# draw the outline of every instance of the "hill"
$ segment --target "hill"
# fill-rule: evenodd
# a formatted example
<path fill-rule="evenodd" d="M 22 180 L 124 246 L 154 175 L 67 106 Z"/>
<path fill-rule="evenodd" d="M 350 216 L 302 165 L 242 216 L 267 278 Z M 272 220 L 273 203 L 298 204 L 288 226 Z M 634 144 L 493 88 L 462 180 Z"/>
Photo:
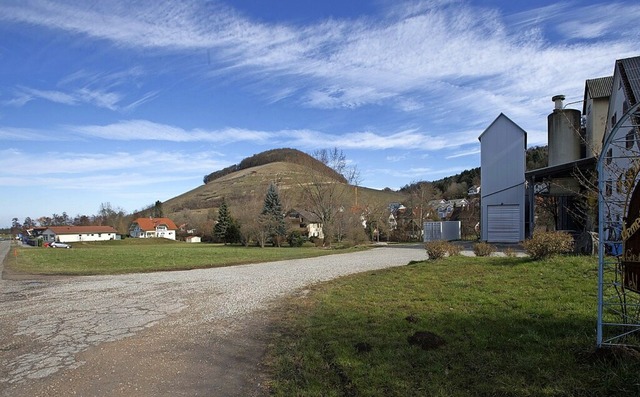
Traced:
<path fill-rule="evenodd" d="M 296 149 L 284 148 L 282 149 L 275 149 L 256 154 L 243 160 L 239 163 L 212 173 L 204 177 L 204 183 L 206 184 L 221 178 L 232 173 L 255 167 L 278 162 L 282 162 L 300 165 L 314 168 L 324 175 L 341 182 L 346 183 L 346 179 L 340 174 L 311 156 Z"/>
<path fill-rule="evenodd" d="M 224 198 L 234 218 L 249 212 L 258 214 L 262 207 L 267 190 L 271 183 L 275 183 L 278 187 L 280 197 L 285 209 L 309 209 L 309 204 L 304 198 L 303 192 L 306 186 L 320 182 L 324 184 L 335 183 L 339 194 L 340 205 L 347 209 L 368 205 L 378 205 L 404 201 L 405 195 L 399 192 L 383 191 L 361 187 L 357 187 L 347 184 L 345 178 L 324 164 L 304 153 L 294 149 L 276 149 L 254 155 L 233 166 L 212 173 L 206 176 L 207 183 L 166 201 L 162 205 L 164 215 L 169 217 L 179 224 L 200 225 L 196 228 L 209 230 L 217 215 L 217 211 Z"/>

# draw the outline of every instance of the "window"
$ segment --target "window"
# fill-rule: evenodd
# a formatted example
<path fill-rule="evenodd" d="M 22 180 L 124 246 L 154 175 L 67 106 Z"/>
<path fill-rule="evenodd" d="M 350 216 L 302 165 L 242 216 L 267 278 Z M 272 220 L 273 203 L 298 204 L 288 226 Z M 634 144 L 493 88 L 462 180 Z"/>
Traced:
<path fill-rule="evenodd" d="M 629 108 L 628 102 L 625 100 L 623 103 L 623 114 L 626 114 Z"/>
<path fill-rule="evenodd" d="M 613 113 L 615 114 L 611 117 L 611 127 L 613 128 L 615 125 L 617 121 L 617 113 Z"/>
<path fill-rule="evenodd" d="M 609 148 L 606 155 L 606 164 L 609 165 L 611 164 L 612 160 L 612 148 Z"/>
<path fill-rule="evenodd" d="M 626 140 L 625 145 L 626 149 L 630 149 L 634 146 L 633 145 L 635 138 L 634 130 L 632 129 L 630 129 L 626 136 Z"/>
<path fill-rule="evenodd" d="M 609 180 L 607 180 L 605 186 L 605 195 L 607 196 L 611 196 L 612 194 L 612 182 Z"/>

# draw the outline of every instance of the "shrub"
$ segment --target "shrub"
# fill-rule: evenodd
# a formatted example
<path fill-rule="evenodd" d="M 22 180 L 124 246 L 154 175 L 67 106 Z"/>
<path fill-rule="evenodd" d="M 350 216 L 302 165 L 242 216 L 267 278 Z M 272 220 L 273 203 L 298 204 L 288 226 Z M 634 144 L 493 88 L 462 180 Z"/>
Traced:
<path fill-rule="evenodd" d="M 449 256 L 458 256 L 461 254 L 462 248 L 460 245 L 452 243 L 448 243 L 448 252 Z"/>
<path fill-rule="evenodd" d="M 305 240 L 301 233 L 296 230 L 294 230 L 289 233 L 287 237 L 287 241 L 290 247 L 301 247 L 303 244 Z"/>
<path fill-rule="evenodd" d="M 475 244 L 474 243 L 473 250 L 475 255 L 484 257 L 485 256 L 489 256 L 493 253 L 497 251 L 497 248 L 493 245 L 489 244 L 485 242 L 480 242 Z"/>
<path fill-rule="evenodd" d="M 425 243 L 425 249 L 427 252 L 428 258 L 434 260 L 439 259 L 444 257 L 448 254 L 450 256 L 459 255 L 461 248 L 458 246 L 443 240 L 437 240 L 435 241 L 430 241 Z"/>
<path fill-rule="evenodd" d="M 504 250 L 505 257 L 506 256 L 512 258 L 517 256 L 516 252 L 515 250 L 511 248 L 508 248 Z"/>
<path fill-rule="evenodd" d="M 572 252 L 574 244 L 572 236 L 570 234 L 563 232 L 535 232 L 532 237 L 523 244 L 524 248 L 531 258 L 536 260 L 550 257 L 559 254 L 564 254 Z"/>

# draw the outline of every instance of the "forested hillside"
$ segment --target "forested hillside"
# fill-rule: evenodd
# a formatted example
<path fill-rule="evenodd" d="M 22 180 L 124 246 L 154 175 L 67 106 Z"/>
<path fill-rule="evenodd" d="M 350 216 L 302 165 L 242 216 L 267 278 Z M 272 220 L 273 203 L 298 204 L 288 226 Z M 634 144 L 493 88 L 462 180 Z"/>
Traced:
<path fill-rule="evenodd" d="M 406 185 L 399 190 L 405 193 L 411 193 L 418 189 L 423 184 L 430 184 L 433 189 L 436 196 L 447 199 L 455 199 L 465 197 L 469 188 L 473 186 L 477 186 L 481 185 L 480 174 L 481 168 L 477 167 L 469 170 L 465 170 L 460 173 L 437 180 L 431 181 L 419 181 Z M 526 171 L 547 167 L 548 162 L 548 150 L 547 146 L 538 146 L 527 149 L 526 154 Z"/>
<path fill-rule="evenodd" d="M 246 169 L 277 162 L 284 162 L 307 166 L 313 163 L 315 169 L 320 169 L 324 175 L 340 182 L 347 183 L 345 177 L 331 168 L 321 163 L 316 159 L 309 155 L 296 149 L 286 148 L 281 149 L 274 149 L 259 153 L 244 159 L 239 163 L 209 174 L 204 177 L 204 183 L 206 184 L 229 174 Z"/>

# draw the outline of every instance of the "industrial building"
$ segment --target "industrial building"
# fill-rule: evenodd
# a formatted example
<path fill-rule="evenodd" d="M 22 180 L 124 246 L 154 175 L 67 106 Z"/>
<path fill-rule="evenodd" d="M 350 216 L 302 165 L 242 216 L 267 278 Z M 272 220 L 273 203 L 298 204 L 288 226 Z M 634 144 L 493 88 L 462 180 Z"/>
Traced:
<path fill-rule="evenodd" d="M 481 145 L 481 240 L 491 242 L 504 242 L 515 243 L 525 239 L 525 192 L 526 132 L 505 115 L 501 113 L 479 137 Z"/>
<path fill-rule="evenodd" d="M 535 206 L 536 198 L 545 198 L 555 205 L 555 230 L 576 231 L 594 231 L 597 224 L 597 213 L 594 208 L 585 208 L 585 197 L 595 188 L 585 183 L 590 177 L 595 184 L 596 165 L 602 150 L 603 144 L 620 120 L 640 100 L 640 57 L 616 60 L 613 75 L 586 80 L 581 110 L 566 108 L 564 95 L 556 95 L 551 98 L 555 106 L 547 118 L 548 132 L 548 167 L 525 172 L 526 150 L 526 133 L 502 113 L 480 136 L 481 148 L 481 178 L 482 182 L 481 201 L 481 239 L 490 242 L 510 242 L 521 241 L 532 234 L 536 227 Z M 624 181 L 620 181 L 620 169 L 628 169 L 637 163 L 640 150 L 640 133 L 637 126 L 640 120 L 635 120 L 635 126 L 618 132 L 619 137 L 610 138 L 621 142 L 612 147 L 606 155 L 613 160 L 607 163 L 612 174 L 605 183 L 605 195 L 612 196 L 623 194 Z M 621 206 L 616 211 L 620 220 L 625 217 L 624 210 Z M 634 180 L 627 183 L 634 186 L 638 176 L 634 174 Z"/>

